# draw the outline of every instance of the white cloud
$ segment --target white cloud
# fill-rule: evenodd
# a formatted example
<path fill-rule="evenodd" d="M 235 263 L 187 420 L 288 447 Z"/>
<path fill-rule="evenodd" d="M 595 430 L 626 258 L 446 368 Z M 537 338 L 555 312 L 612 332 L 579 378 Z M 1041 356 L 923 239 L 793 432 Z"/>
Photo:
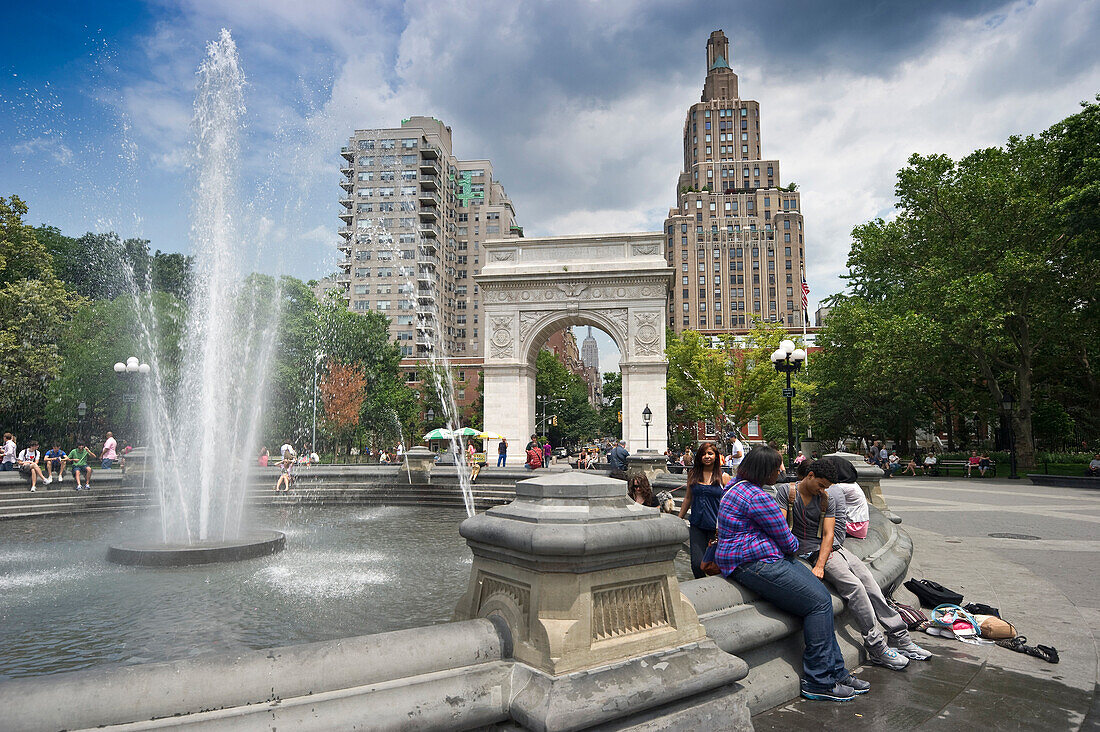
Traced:
<path fill-rule="evenodd" d="M 22 156 L 30 156 L 43 154 L 47 155 L 57 163 L 63 165 L 69 165 L 73 160 L 73 151 L 61 141 L 60 137 L 51 137 L 39 136 L 11 146 L 11 150 L 15 153 Z"/>

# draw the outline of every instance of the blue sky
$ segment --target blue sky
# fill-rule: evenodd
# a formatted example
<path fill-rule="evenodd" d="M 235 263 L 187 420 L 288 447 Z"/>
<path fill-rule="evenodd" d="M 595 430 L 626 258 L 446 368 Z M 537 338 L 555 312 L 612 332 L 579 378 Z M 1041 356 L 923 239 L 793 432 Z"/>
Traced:
<path fill-rule="evenodd" d="M 7 3 L 0 74 L 0 195 L 18 194 L 30 204 L 29 222 L 53 224 L 69 235 L 106 230 L 151 239 L 153 249 L 189 251 L 190 125 L 196 68 L 221 27 L 232 30 L 248 80 L 240 185 L 245 234 L 257 243 L 259 267 L 312 279 L 334 269 L 340 148 L 352 129 L 391 126 L 413 113 L 434 115 L 452 126 L 459 156 L 491 158 L 529 236 L 658 229 L 675 199 L 675 181 L 682 163 L 681 128 L 686 107 L 699 98 L 704 72 L 704 44 L 710 31 L 721 27 L 731 39 L 731 65 L 740 76 L 741 97 L 761 101 L 764 155 L 779 157 L 786 181 L 798 181 L 803 195 L 811 302 L 840 289 L 852 226 L 891 212 L 894 175 L 911 152 L 960 154 L 1045 128 L 1100 91 L 1099 0 L 872 3 L 850 0 L 759 3 L 620 0 L 417 2 L 301 2 L 297 0 L 186 0 L 178 2 Z"/>

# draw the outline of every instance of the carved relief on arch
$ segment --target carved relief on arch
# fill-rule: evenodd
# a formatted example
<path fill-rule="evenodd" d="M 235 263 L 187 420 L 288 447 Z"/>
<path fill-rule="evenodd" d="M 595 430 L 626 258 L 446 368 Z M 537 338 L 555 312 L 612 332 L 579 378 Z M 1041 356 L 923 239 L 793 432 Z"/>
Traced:
<path fill-rule="evenodd" d="M 514 343 L 512 327 L 515 318 L 511 315 L 499 316 L 493 315 L 491 319 L 491 325 L 489 342 L 491 358 L 512 358 L 514 353 Z"/>
<path fill-rule="evenodd" d="M 660 341 L 661 313 L 643 312 L 635 314 L 634 323 L 634 337 L 633 342 L 635 355 L 660 355 Z"/>

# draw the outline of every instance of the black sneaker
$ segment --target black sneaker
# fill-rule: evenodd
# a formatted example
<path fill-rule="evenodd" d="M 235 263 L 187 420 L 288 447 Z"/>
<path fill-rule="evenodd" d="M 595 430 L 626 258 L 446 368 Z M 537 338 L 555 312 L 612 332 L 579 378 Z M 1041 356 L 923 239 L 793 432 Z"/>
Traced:
<path fill-rule="evenodd" d="M 871 687 L 870 683 L 864 680 L 859 679 L 853 675 L 849 674 L 849 676 L 841 681 L 842 685 L 850 686 L 857 695 L 865 694 L 869 692 Z"/>
<path fill-rule="evenodd" d="M 815 689 L 803 683 L 801 686 L 801 695 L 805 698 L 811 700 L 820 700 L 840 702 L 847 701 L 855 698 L 856 693 L 852 687 L 844 684 L 838 683 L 828 689 Z"/>

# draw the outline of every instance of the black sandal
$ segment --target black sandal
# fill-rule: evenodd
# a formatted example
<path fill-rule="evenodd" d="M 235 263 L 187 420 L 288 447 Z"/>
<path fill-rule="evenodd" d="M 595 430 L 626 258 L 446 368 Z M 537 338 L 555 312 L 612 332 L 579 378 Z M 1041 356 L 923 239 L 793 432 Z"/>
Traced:
<path fill-rule="evenodd" d="M 997 640 L 995 644 L 1013 651 L 1026 654 L 1035 657 L 1053 664 L 1059 663 L 1059 656 L 1058 652 L 1054 647 L 1042 645 L 1038 645 L 1034 647 L 1026 645 L 1027 640 L 1026 636 L 1020 635 L 1010 639 Z"/>

